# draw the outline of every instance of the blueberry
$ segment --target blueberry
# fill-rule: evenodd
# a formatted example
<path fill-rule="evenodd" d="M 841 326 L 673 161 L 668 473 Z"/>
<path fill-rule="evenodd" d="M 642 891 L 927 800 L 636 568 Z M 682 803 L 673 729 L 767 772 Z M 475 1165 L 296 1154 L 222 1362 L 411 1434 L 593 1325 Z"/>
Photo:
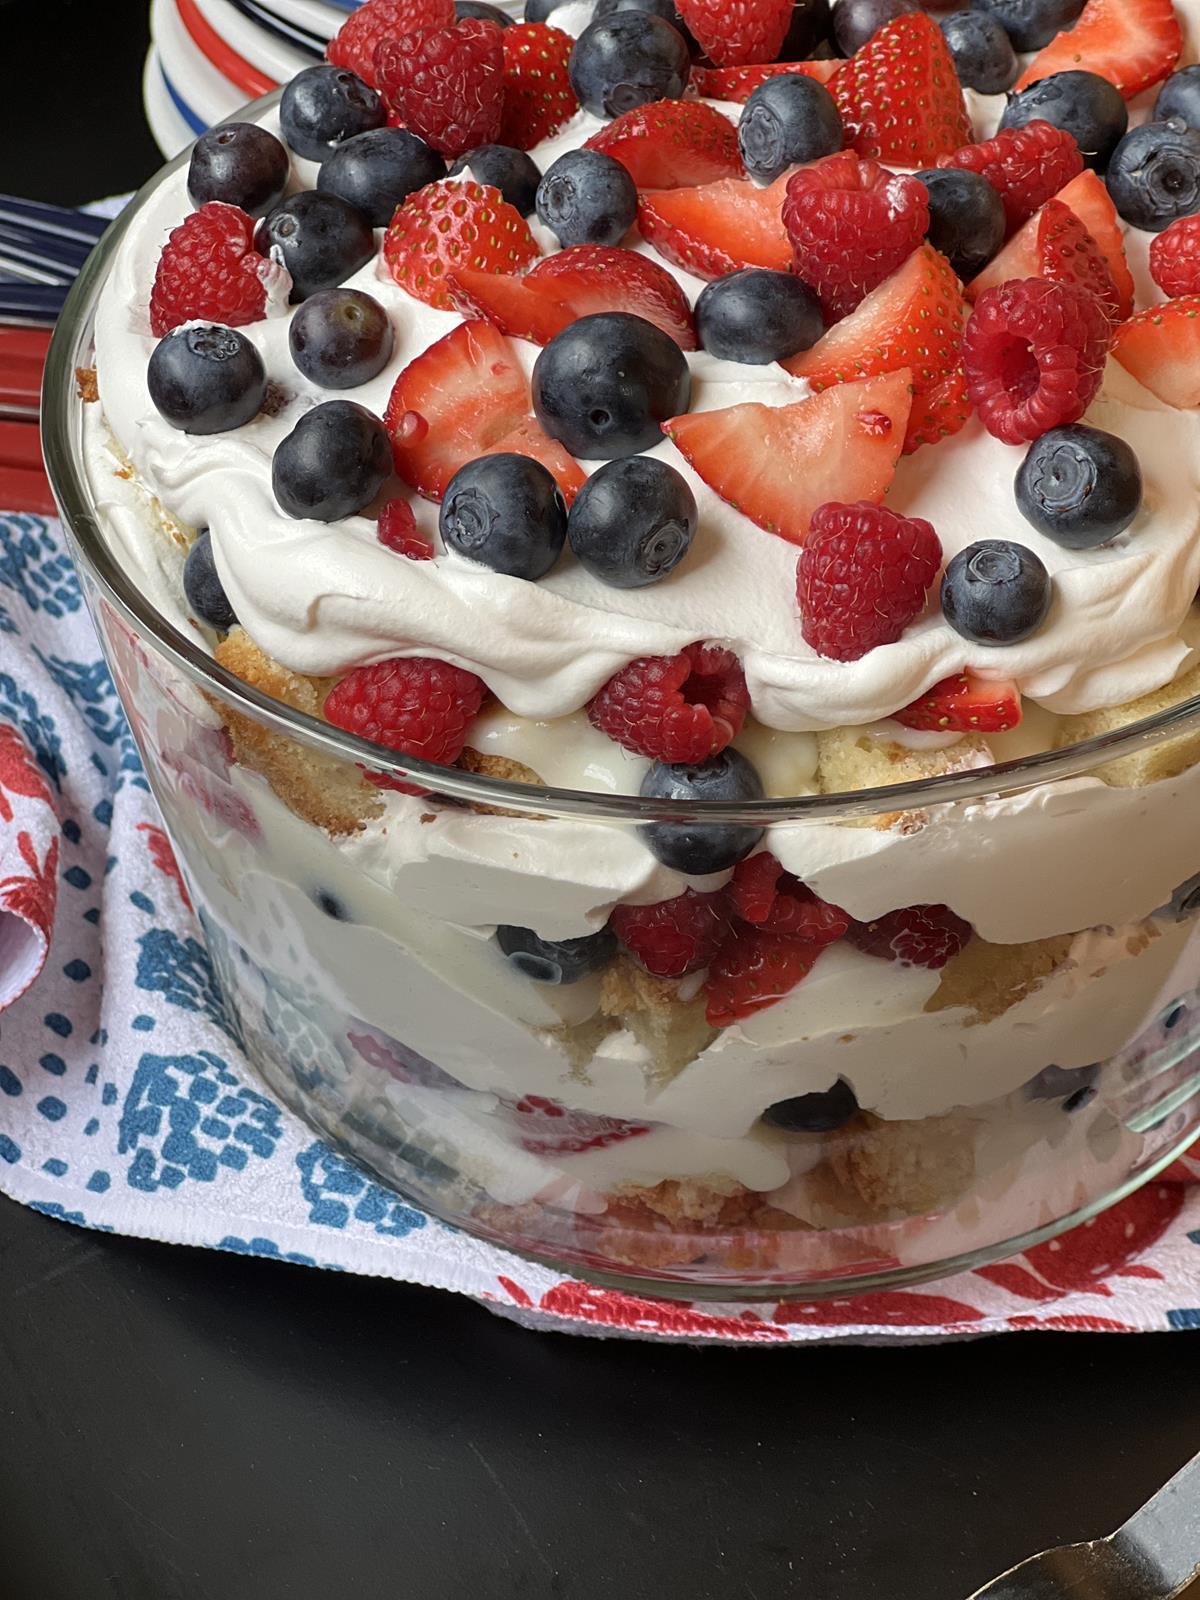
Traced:
<path fill-rule="evenodd" d="M 942 609 L 948 622 L 962 637 L 979 644 L 1003 646 L 1014 644 L 1036 632 L 1046 617 L 1052 599 L 1052 580 L 1041 560 L 1029 548 L 1006 540 L 983 540 L 963 549 L 948 563 L 941 586 Z"/>
<path fill-rule="evenodd" d="M 222 632 L 226 632 L 236 624 L 238 620 L 216 570 L 209 529 L 204 529 L 198 535 L 187 555 L 183 570 L 183 585 L 185 596 L 193 614 L 201 621 Z"/>
<path fill-rule="evenodd" d="M 1061 1100 L 1063 1110 L 1069 1113 L 1078 1110 L 1095 1098 L 1097 1092 L 1096 1085 L 1102 1068 L 1098 1062 L 1077 1069 L 1065 1069 L 1055 1065 L 1047 1066 L 1025 1085 L 1026 1098 L 1037 1100 Z"/>
<path fill-rule="evenodd" d="M 818 47 L 827 42 L 831 34 L 832 20 L 829 0 L 795 0 L 788 31 L 778 57 L 779 61 L 790 62 L 808 59 L 816 54 Z"/>
<path fill-rule="evenodd" d="M 532 929 L 501 924 L 496 931 L 496 939 L 501 950 L 516 969 L 532 980 L 553 984 L 573 983 L 605 966 L 617 951 L 616 936 L 606 929 L 595 934 L 559 941 L 542 940 Z"/>
<path fill-rule="evenodd" d="M 762 1119 L 767 1125 L 786 1131 L 820 1133 L 835 1131 L 845 1125 L 860 1109 L 852 1088 L 843 1079 L 839 1079 L 825 1092 L 808 1093 L 775 1103 L 763 1112 Z"/>
<path fill-rule="evenodd" d="M 763 827 L 725 823 L 682 823 L 652 822 L 640 828 L 650 852 L 665 865 L 681 873 L 698 876 L 725 870 L 751 852 L 763 836 Z M 645 798 L 676 801 L 740 803 L 764 798 L 763 784 L 755 768 L 736 750 L 730 748 L 702 763 L 690 766 L 656 762 L 647 773 L 638 791 Z"/>
<path fill-rule="evenodd" d="M 483 20 L 493 22 L 499 27 L 506 28 L 510 26 L 514 19 L 497 6 L 482 0 L 455 0 L 455 16 L 457 21 L 470 20 Z"/>
<path fill-rule="evenodd" d="M 1014 49 L 1020 52 L 1039 50 L 1077 20 L 1086 0 L 971 0 L 971 8 L 994 16 L 1008 34 Z"/>
<path fill-rule="evenodd" d="M 1189 129 L 1178 117 L 1146 123 L 1127 133 L 1110 157 L 1106 180 L 1109 193 L 1123 219 L 1132 227 L 1158 233 L 1176 219 L 1200 210 L 1200 130 Z"/>
<path fill-rule="evenodd" d="M 599 21 L 617 12 L 629 10 L 640 11 L 655 15 L 668 23 L 678 31 L 688 47 L 690 55 L 694 57 L 700 54 L 700 47 L 678 11 L 672 0 L 597 0 L 590 21 Z"/>
<path fill-rule="evenodd" d="M 549 167 L 538 185 L 536 196 L 537 215 L 565 247 L 583 244 L 619 244 L 637 217 L 638 191 L 625 165 L 601 151 L 580 148 L 566 152 Z"/>
<path fill-rule="evenodd" d="M 1011 97 L 1000 122 L 1001 129 L 1021 127 L 1033 120 L 1043 120 L 1071 134 L 1078 145 L 1087 167 L 1103 172 L 1128 127 L 1128 113 L 1125 100 L 1112 83 L 1094 72 L 1070 70 L 1050 75 Z"/>
<path fill-rule="evenodd" d="M 288 153 L 284 145 L 267 130 L 255 124 L 239 122 L 225 124 L 211 129 L 196 141 L 190 159 L 187 184 L 190 201 L 197 207 L 209 202 L 222 202 L 237 206 L 252 217 L 262 216 L 277 204 L 285 191 L 290 169 Z"/>
<path fill-rule="evenodd" d="M 259 253 L 281 261 L 292 277 L 291 301 L 296 304 L 321 289 L 337 286 L 373 258 L 376 246 L 371 225 L 359 210 L 338 195 L 309 190 L 291 196 L 259 223 L 254 242 Z"/>
<path fill-rule="evenodd" d="M 930 220 L 927 235 L 930 243 L 948 258 L 955 272 L 965 281 L 975 276 L 994 256 L 1004 241 L 1006 226 L 1004 207 L 997 190 L 983 177 L 970 171 L 948 168 L 921 171 L 916 174 L 928 191 Z"/>
<path fill-rule="evenodd" d="M 344 902 L 330 891 L 323 889 L 318 889 L 315 893 L 313 898 L 319 909 L 333 920 L 347 922 L 352 920 Z"/>
<path fill-rule="evenodd" d="M 581 459 L 611 459 L 639 453 L 662 441 L 661 424 L 687 410 L 690 397 L 690 373 L 685 357 L 676 342 L 650 322 L 629 313 L 602 313 L 578 318 L 544 347 L 534 365 L 531 382 L 534 408 L 543 429 Z"/>
<path fill-rule="evenodd" d="M 322 163 L 337 145 L 347 138 L 384 126 L 386 119 L 386 107 L 381 97 L 360 78 L 348 69 L 330 65 L 318 65 L 301 70 L 285 87 L 279 107 L 280 126 L 284 139 L 299 156 Z"/>
<path fill-rule="evenodd" d="M 962 86 L 984 94 L 999 94 L 1011 87 L 1018 73 L 1018 62 L 1009 37 L 997 19 L 982 11 L 954 12 L 942 19 L 940 24 L 955 65 L 957 75 Z"/>
<path fill-rule="evenodd" d="M 886 24 L 901 15 L 916 12 L 919 8 L 915 0 L 840 0 L 833 10 L 832 32 L 835 44 L 841 55 L 849 57 L 855 53 Z"/>
<path fill-rule="evenodd" d="M 254 345 L 239 331 L 215 324 L 172 330 L 159 341 L 150 358 L 147 376 L 149 395 L 159 413 L 171 426 L 191 434 L 214 434 L 243 426 L 260 412 L 268 387 L 262 359 Z"/>
<path fill-rule="evenodd" d="M 825 330 L 819 303 L 810 288 L 794 274 L 762 268 L 743 268 L 706 284 L 694 307 L 697 332 L 702 348 L 720 359 L 759 365 L 781 360 L 812 347 Z"/>
<path fill-rule="evenodd" d="M 380 419 L 358 403 L 341 400 L 323 403 L 308 411 L 277 447 L 272 464 L 272 486 L 277 503 L 288 516 L 331 522 L 356 514 L 373 500 L 392 471 L 391 441 Z"/>
<path fill-rule="evenodd" d="M 343 287 L 319 291 L 307 299 L 292 316 L 289 328 L 289 347 L 296 366 L 310 381 L 326 389 L 349 389 L 367 382 L 381 371 L 391 356 L 393 341 L 392 325 L 382 306 L 363 291 Z"/>
<path fill-rule="evenodd" d="M 537 190 L 543 174 L 527 152 L 497 144 L 485 144 L 468 151 L 458 159 L 450 169 L 451 177 L 466 172 L 478 183 L 498 188 L 505 200 L 523 216 L 529 215 L 535 208 Z"/>
<path fill-rule="evenodd" d="M 694 537 L 698 518 L 696 501 L 690 488 L 677 469 L 657 459 L 636 455 L 609 462 L 592 474 L 578 493 L 568 516 L 567 537 L 575 556 L 587 570 L 607 585 L 624 589 L 644 587 L 666 576 L 685 558 Z"/>
<path fill-rule="evenodd" d="M 1176 117 L 1190 127 L 1200 127 L 1200 65 L 1192 65 L 1178 71 L 1168 78 L 1159 91 L 1153 110 L 1153 119 L 1158 122 Z"/>
<path fill-rule="evenodd" d="M 569 75 L 572 87 L 583 108 L 601 118 L 610 119 L 636 107 L 662 98 L 680 99 L 689 81 L 691 61 L 687 43 L 681 33 L 660 17 L 640 10 L 623 10 L 591 23 L 577 41 L 570 56 Z"/>
<path fill-rule="evenodd" d="M 1023 516 L 1037 529 L 1062 548 L 1084 551 L 1107 543 L 1128 527 L 1139 511 L 1142 500 L 1142 477 L 1137 455 L 1125 440 L 1082 423 L 1051 428 L 1031 445 L 1017 473 L 1015 483 L 1016 502 Z"/>
<path fill-rule="evenodd" d="M 322 165 L 317 185 L 319 191 L 336 195 L 356 208 L 373 227 L 387 227 L 396 208 L 414 191 L 445 176 L 446 166 L 441 156 L 415 134 L 406 129 L 385 127 L 364 132 L 342 142 Z"/>
<path fill-rule="evenodd" d="M 519 453 L 502 453 L 473 459 L 457 471 L 448 485 L 440 510 L 439 529 L 445 546 L 494 571 L 533 581 L 545 575 L 556 563 L 565 539 L 567 515 L 564 499 L 552 474 L 541 463 Z"/>
<path fill-rule="evenodd" d="M 801 74 L 782 74 L 764 81 L 754 89 L 744 106 L 738 125 L 738 147 L 748 174 L 762 184 L 769 184 L 789 166 L 812 161 L 841 150 L 845 139 L 842 121 L 833 98 L 824 86 Z"/>

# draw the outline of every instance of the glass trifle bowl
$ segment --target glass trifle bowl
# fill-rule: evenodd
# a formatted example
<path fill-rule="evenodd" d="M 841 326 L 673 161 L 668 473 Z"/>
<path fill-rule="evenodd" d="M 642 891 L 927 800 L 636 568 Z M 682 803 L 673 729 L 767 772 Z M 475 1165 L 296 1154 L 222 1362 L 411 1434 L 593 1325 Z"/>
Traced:
<path fill-rule="evenodd" d="M 805 1297 L 915 1282 L 1011 1253 L 1087 1218 L 1161 1171 L 1200 1129 L 1200 683 L 1187 604 L 1142 640 L 1120 637 L 1087 681 L 1103 686 L 1083 708 L 1043 670 L 1018 726 L 996 733 L 917 731 L 888 716 L 787 722 L 760 660 L 752 706 L 732 744 L 758 786 L 733 800 L 647 795 L 652 761 L 612 740 L 585 709 L 602 681 L 638 652 L 618 642 L 596 680 L 572 673 L 572 639 L 587 660 L 596 616 L 631 640 L 654 607 L 613 589 L 593 612 L 574 569 L 561 579 L 557 636 L 532 637 L 518 669 L 526 580 L 486 572 L 443 548 L 424 568 L 379 545 L 370 513 L 328 524 L 269 511 L 271 452 L 319 394 L 287 368 L 286 315 L 260 325 L 273 402 L 237 433 L 158 450 L 147 473 L 105 360 L 116 324 L 150 351 L 147 262 L 188 209 L 183 156 L 147 184 L 84 267 L 49 353 L 43 420 L 46 461 L 92 614 L 203 927 L 218 983 L 249 1060 L 268 1087 L 349 1157 L 448 1224 L 594 1280 L 687 1299 Z M 329 694 L 360 666 L 432 655 L 464 671 L 495 666 L 453 764 L 432 763 L 369 741 L 325 717 Z M 980 476 L 980 452 L 1006 448 L 967 430 L 902 462 L 888 503 L 919 512 L 936 466 L 945 509 L 976 495 L 977 535 L 1021 526 Z M 453 589 L 458 640 L 387 634 L 386 607 L 353 588 L 340 566 L 297 620 L 293 607 L 323 559 L 369 562 L 371 595 L 433 582 Z M 1098 408 L 1145 410 L 1147 517 L 1179 511 L 1166 466 L 1194 481 L 1165 409 L 1116 370 Z M 215 631 L 189 609 L 182 568 L 204 525 L 239 622 Z M 1195 557 L 1142 536 L 1147 560 L 1169 563 L 1169 586 L 1196 585 Z M 402 335 L 414 306 L 367 268 L 354 282 L 384 300 Z M 404 351 L 370 390 L 349 392 L 380 413 Z M 1129 627 L 1116 602 L 1088 616 L 1092 631 Z M 1056 552 L 1062 590 L 1092 553 Z M 704 650 L 732 647 L 692 623 L 697 681 Z M 276 128 L 275 96 L 243 114 Z M 202 519 L 196 482 L 217 485 Z M 257 550 L 230 553 L 270 524 Z M 643 597 L 686 579 L 687 564 Z"/>

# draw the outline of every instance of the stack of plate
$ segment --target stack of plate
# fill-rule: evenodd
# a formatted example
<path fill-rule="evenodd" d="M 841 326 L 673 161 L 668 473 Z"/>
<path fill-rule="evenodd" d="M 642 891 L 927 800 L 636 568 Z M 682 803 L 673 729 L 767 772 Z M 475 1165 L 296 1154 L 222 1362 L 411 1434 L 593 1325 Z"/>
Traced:
<path fill-rule="evenodd" d="M 165 157 L 175 155 L 209 126 L 230 116 L 239 106 L 288 80 L 295 73 L 322 60 L 326 42 L 361 0 L 151 0 L 151 44 L 142 81 L 146 118 Z M 519 16 L 522 8 L 520 0 L 499 0 L 503 8 Z"/>

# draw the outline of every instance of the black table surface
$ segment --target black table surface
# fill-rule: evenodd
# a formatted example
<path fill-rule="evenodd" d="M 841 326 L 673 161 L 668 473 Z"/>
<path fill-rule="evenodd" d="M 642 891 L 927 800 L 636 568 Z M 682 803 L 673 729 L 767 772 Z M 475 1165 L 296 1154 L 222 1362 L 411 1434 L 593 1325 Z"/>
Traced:
<path fill-rule="evenodd" d="M 696 1350 L 528 1333 L 454 1297 L 272 1263 L 88 1234 L 0 1201 L 0 1600 L 458 1600 L 664 1600 L 962 1600 L 980 1582 L 1039 1547 L 1101 1535 L 1119 1523 L 1200 1446 L 1200 1360 L 1189 1336 L 1028 1335 L 938 1347 L 778 1351 Z M 146 0 L 0 0 L 0 189 L 70 203 L 137 186 L 159 162 L 141 112 L 140 75 L 146 42 Z"/>

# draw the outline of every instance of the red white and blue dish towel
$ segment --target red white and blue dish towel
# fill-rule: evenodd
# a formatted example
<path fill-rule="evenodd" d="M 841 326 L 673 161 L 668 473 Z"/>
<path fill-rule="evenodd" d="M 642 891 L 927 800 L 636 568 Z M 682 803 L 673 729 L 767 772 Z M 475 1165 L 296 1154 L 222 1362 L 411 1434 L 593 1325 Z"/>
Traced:
<path fill-rule="evenodd" d="M 1090 1225 L 1014 1260 L 922 1289 L 820 1303 L 739 1307 L 666 1304 L 594 1289 L 451 1230 L 381 1188 L 309 1131 L 259 1086 L 225 1018 L 201 935 L 55 521 L 0 512 L 0 1190 L 19 1202 L 79 1226 L 429 1285 L 473 1296 L 526 1323 L 569 1331 L 773 1344 L 831 1338 L 922 1339 L 1033 1328 L 1127 1331 L 1200 1327 L 1200 1192 L 1183 1164 Z"/>

